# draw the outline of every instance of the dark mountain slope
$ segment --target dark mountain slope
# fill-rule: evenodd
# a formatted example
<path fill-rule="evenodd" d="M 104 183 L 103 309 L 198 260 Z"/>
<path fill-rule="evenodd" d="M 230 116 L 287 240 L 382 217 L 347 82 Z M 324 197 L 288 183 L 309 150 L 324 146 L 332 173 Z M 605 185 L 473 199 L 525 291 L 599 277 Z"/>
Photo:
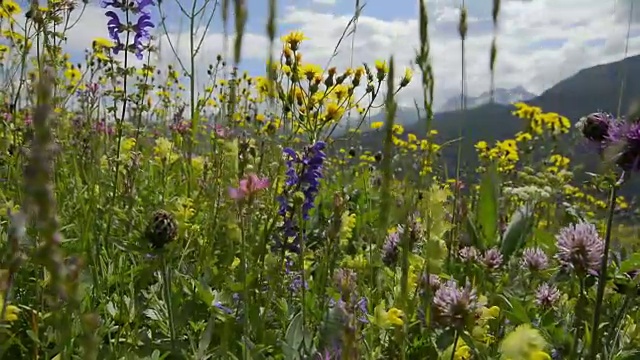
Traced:
<path fill-rule="evenodd" d="M 528 101 L 529 104 L 541 107 L 546 112 L 556 112 L 567 117 L 574 123 L 582 116 L 595 111 L 606 111 L 616 114 L 619 104 L 623 114 L 627 112 L 633 101 L 640 100 L 640 82 L 633 81 L 640 78 L 640 56 L 634 56 L 621 61 L 600 65 L 582 70 L 552 87 L 540 95 Z M 462 166 L 469 171 L 477 162 L 473 145 L 481 140 L 492 142 L 510 137 L 524 129 L 524 122 L 510 114 L 514 107 L 510 105 L 486 104 L 466 111 L 453 111 L 437 113 L 432 126 L 439 131 L 439 138 L 444 141 L 458 138 L 460 126 L 463 130 Z M 598 159 L 591 150 L 587 151 L 586 144 L 577 137 L 560 145 L 573 153 L 575 166 L 583 166 L 587 169 L 593 170 L 597 167 Z M 399 122 L 405 123 L 405 129 L 407 133 L 424 134 L 426 129 L 424 120 L 417 121 L 415 111 L 406 110 L 399 114 Z M 381 132 L 369 132 L 362 134 L 361 143 L 367 149 L 376 150 L 380 149 L 384 136 Z M 455 168 L 457 145 L 453 144 L 443 153 L 447 169 Z M 380 113 L 371 121 L 383 121 L 386 114 Z M 623 78 L 625 83 L 623 95 L 620 102 L 620 89 Z M 635 192 L 636 186 L 626 192 Z M 409 119 L 404 118 L 408 114 L 412 114 Z"/>

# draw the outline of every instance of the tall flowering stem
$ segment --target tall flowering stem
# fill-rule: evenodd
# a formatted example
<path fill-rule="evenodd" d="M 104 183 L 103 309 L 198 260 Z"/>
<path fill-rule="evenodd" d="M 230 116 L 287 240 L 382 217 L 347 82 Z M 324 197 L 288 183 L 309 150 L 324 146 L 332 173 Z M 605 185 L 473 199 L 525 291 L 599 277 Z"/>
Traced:
<path fill-rule="evenodd" d="M 617 191 L 622 182 L 625 177 L 624 172 L 621 178 L 618 182 L 611 185 L 608 208 L 608 215 L 604 243 L 604 252 L 602 258 L 598 280 L 598 284 L 592 328 L 592 337 L 589 355 L 591 360 L 595 360 L 597 358 L 600 321 L 602 307 L 607 276 L 607 268 L 611 239 L 611 234 L 614 212 L 616 205 Z"/>
<path fill-rule="evenodd" d="M 600 319 L 607 276 L 607 268 L 611 239 L 611 232 L 618 189 L 630 173 L 640 171 L 640 121 L 636 119 L 629 122 L 614 118 L 611 114 L 593 113 L 581 118 L 576 125 L 586 139 L 598 143 L 601 153 L 611 156 L 616 165 L 622 170 L 622 174 L 618 181 L 611 184 L 608 205 L 608 214 L 604 245 L 604 252 L 601 259 L 595 308 L 592 326 L 592 340 L 590 346 L 589 359 L 595 360 L 597 356 Z"/>
<path fill-rule="evenodd" d="M 151 37 L 148 29 L 154 27 L 148 7 L 156 4 L 151 0 L 101 0 L 101 8 L 111 8 L 123 13 L 126 21 L 122 22 L 117 12 L 113 10 L 106 10 L 105 15 L 108 19 L 107 26 L 110 38 L 117 44 L 111 49 L 115 55 L 124 50 L 124 61 L 123 66 L 125 70 L 128 68 L 128 53 L 133 52 L 138 59 L 142 60 L 142 52 L 147 45 Z M 116 158 L 120 157 L 121 148 L 123 133 L 123 123 L 126 115 L 128 94 L 127 93 L 127 71 L 124 71 L 121 99 L 122 105 L 120 116 L 117 117 L 114 109 L 114 117 L 116 117 L 117 139 L 116 154 Z M 120 162 L 117 162 L 115 167 L 114 178 L 111 200 L 113 203 L 117 195 L 120 167 Z M 108 216 L 104 239 L 109 238 L 113 220 L 112 216 Z M 96 244 L 95 256 L 97 260 L 100 247 L 99 240 Z M 133 24 L 130 19 L 132 15 L 139 15 L 137 21 Z M 121 38 L 122 34 L 126 34 L 124 43 Z M 131 35 L 134 42 L 130 44 Z"/>
<path fill-rule="evenodd" d="M 106 8 L 110 7 L 124 12 L 125 16 L 125 22 L 121 22 L 119 14 L 112 10 L 105 11 L 105 16 L 109 18 L 107 25 L 110 37 L 116 44 L 112 51 L 117 54 L 121 51 L 132 51 L 140 61 L 144 55 L 142 53 L 151 36 L 149 30 L 155 26 L 151 20 L 151 16 L 148 7 L 154 5 L 153 0 L 137 0 L 128 2 L 117 0 L 103 0 L 101 3 L 102 8 Z M 139 15 L 135 23 L 130 21 L 130 15 Z M 133 43 L 129 44 L 129 35 L 133 33 Z M 121 35 L 127 33 L 126 41 L 122 42 Z"/>
<path fill-rule="evenodd" d="M 326 156 L 323 150 L 325 149 L 326 143 L 319 141 L 307 149 L 303 155 L 299 154 L 294 150 L 290 148 L 284 148 L 283 153 L 286 158 L 286 164 L 287 168 L 286 173 L 285 188 L 282 194 L 277 198 L 280 204 L 279 215 L 283 217 L 284 223 L 282 228 L 284 241 L 280 244 L 277 244 L 283 251 L 288 249 L 296 253 L 300 252 L 301 235 L 296 220 L 296 216 L 299 212 L 301 219 L 305 221 L 309 219 L 309 211 L 314 208 L 315 199 L 318 193 L 320 185 L 320 181 L 323 176 L 323 167 Z M 294 242 L 289 245 L 288 238 L 294 238 Z"/>
<path fill-rule="evenodd" d="M 319 191 L 320 181 L 323 176 L 323 167 L 326 154 L 322 151 L 326 148 L 326 143 L 319 141 L 306 149 L 302 156 L 290 148 L 285 148 L 283 152 L 287 159 L 286 163 L 287 167 L 286 173 L 285 190 L 278 198 L 280 205 L 279 213 L 284 220 L 282 237 L 284 241 L 280 244 L 283 262 L 287 248 L 292 251 L 299 254 L 301 284 L 305 285 L 304 254 L 304 239 L 303 222 L 309 219 L 309 211 L 314 208 L 315 199 Z M 302 320 L 304 325 L 306 320 L 305 311 L 305 286 L 302 286 Z M 293 244 L 288 244 L 290 238 L 294 238 Z M 300 221 L 299 225 L 295 222 Z"/>

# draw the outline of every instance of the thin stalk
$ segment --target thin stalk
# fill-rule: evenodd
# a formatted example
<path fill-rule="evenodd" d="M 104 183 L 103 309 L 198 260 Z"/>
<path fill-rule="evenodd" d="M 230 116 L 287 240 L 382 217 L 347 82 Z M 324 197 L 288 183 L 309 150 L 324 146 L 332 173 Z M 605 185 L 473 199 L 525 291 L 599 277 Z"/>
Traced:
<path fill-rule="evenodd" d="M 575 333 L 570 355 L 572 359 L 578 359 L 577 355 L 578 345 L 580 339 L 583 335 L 584 326 L 582 316 L 584 309 L 585 302 L 584 289 L 584 278 L 581 277 L 580 280 L 578 301 L 576 307 L 575 319 L 574 324 L 574 328 L 576 328 L 576 333 Z"/>
<path fill-rule="evenodd" d="M 454 341 L 450 358 L 450 360 L 454 360 L 457 346 L 459 339 L 459 333 L 457 329 L 455 332 L 455 336 Z"/>
<path fill-rule="evenodd" d="M 167 265 L 166 255 L 164 252 L 162 255 L 162 262 L 163 264 L 162 269 L 163 285 L 164 289 L 165 303 L 167 307 L 168 316 L 170 332 L 171 344 L 172 352 L 175 352 L 176 348 L 176 335 L 174 318 L 172 302 L 171 293 L 171 277 L 169 273 L 169 268 Z"/>
<path fill-rule="evenodd" d="M 601 312 L 607 276 L 607 268 L 611 239 L 611 233 L 616 201 L 617 190 L 620 182 L 612 184 L 608 204 L 609 207 L 605 237 L 604 242 L 604 253 L 601 260 L 600 269 L 600 273 L 598 279 L 598 284 L 595 308 L 594 313 L 592 329 L 592 337 L 589 355 L 589 360 L 595 360 L 598 352 L 598 340 Z"/>

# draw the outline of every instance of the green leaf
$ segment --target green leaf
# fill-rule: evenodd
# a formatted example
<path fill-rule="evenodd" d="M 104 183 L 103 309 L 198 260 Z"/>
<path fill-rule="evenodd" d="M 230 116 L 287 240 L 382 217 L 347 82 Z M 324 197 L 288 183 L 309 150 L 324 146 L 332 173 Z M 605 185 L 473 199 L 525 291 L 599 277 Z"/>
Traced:
<path fill-rule="evenodd" d="M 555 249 L 555 245 L 556 241 L 555 235 L 544 229 L 537 228 L 532 230 L 533 235 L 535 239 L 536 244 L 542 248 L 546 250 Z"/>
<path fill-rule="evenodd" d="M 623 261 L 620 265 L 620 272 L 626 273 L 627 272 L 635 270 L 640 269 L 640 253 L 634 253 L 627 259 Z"/>
<path fill-rule="evenodd" d="M 510 321 L 516 324 L 530 323 L 531 321 L 528 315 L 526 307 L 517 298 L 513 296 L 509 298 L 503 295 L 499 295 L 505 302 L 509 308 L 505 312 Z"/>
<path fill-rule="evenodd" d="M 501 244 L 501 251 L 504 258 L 504 262 L 507 263 L 511 255 L 524 246 L 526 238 L 533 226 L 533 204 L 529 205 L 525 204 L 514 212 L 503 236 Z"/>
<path fill-rule="evenodd" d="M 197 359 L 206 359 L 205 355 L 210 344 L 212 337 L 214 328 L 215 320 L 215 315 L 212 315 L 209 320 L 207 326 L 205 330 L 201 335 L 198 346 L 197 355 Z"/>
<path fill-rule="evenodd" d="M 562 204 L 564 209 L 564 217 L 562 223 L 566 225 L 571 224 L 577 223 L 585 221 L 584 217 L 582 215 L 576 207 L 566 202 Z"/>
<path fill-rule="evenodd" d="M 286 334 L 286 342 L 289 347 L 293 349 L 297 352 L 304 339 L 303 328 L 303 322 L 302 313 L 298 312 L 293 318 L 287 329 Z"/>
<path fill-rule="evenodd" d="M 478 202 L 476 210 L 476 223 L 480 236 L 480 249 L 491 242 L 495 241 L 498 228 L 498 205 L 499 187 L 500 185 L 495 166 L 491 166 L 483 176 L 479 189 Z"/>
<path fill-rule="evenodd" d="M 484 251 L 484 247 L 475 225 L 474 222 L 471 217 L 467 217 L 467 232 L 471 240 L 471 244 L 477 248 Z"/>

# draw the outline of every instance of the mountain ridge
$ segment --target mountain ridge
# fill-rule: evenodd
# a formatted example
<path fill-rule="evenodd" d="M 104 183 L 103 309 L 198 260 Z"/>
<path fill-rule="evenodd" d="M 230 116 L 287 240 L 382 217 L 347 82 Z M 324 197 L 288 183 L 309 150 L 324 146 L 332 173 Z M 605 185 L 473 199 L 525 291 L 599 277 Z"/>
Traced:
<path fill-rule="evenodd" d="M 640 76 L 640 54 L 618 61 L 586 68 L 563 80 L 526 102 L 531 105 L 540 107 L 544 112 L 554 112 L 567 117 L 573 125 L 584 115 L 597 111 L 626 114 L 635 100 L 640 99 L 640 83 L 630 80 Z M 469 171 L 478 163 L 474 145 L 481 139 L 490 143 L 512 137 L 519 131 L 525 130 L 524 121 L 512 115 L 513 105 L 506 105 L 495 103 L 488 103 L 465 110 L 436 112 L 432 124 L 434 129 L 438 131 L 438 141 L 443 142 L 458 138 L 460 130 L 463 137 L 461 147 L 462 167 Z M 560 145 L 573 154 L 574 159 L 573 163 L 590 171 L 597 171 L 599 164 L 597 156 L 577 134 Z M 426 133 L 426 121 L 422 121 L 414 111 L 412 116 L 407 110 L 399 109 L 396 122 L 403 124 L 406 133 L 413 133 L 419 136 Z M 375 151 L 380 150 L 384 140 L 383 132 L 364 129 L 359 141 L 364 149 Z M 457 164 L 457 146 L 443 149 L 444 168 L 454 168 Z M 371 117 L 371 122 L 384 121 L 386 114 L 382 112 Z M 636 192 L 640 185 L 626 186 L 626 192 Z M 625 86 L 621 92 L 621 84 L 624 80 Z"/>
<path fill-rule="evenodd" d="M 492 102 L 505 105 L 521 101 L 527 101 L 535 97 L 536 95 L 530 92 L 520 85 L 510 89 L 500 88 L 495 89 L 492 100 L 491 91 L 486 91 L 477 96 L 466 96 L 466 108 L 468 109 L 473 108 Z M 439 112 L 461 110 L 461 105 L 460 96 L 458 96 L 449 98 L 439 110 Z"/>

